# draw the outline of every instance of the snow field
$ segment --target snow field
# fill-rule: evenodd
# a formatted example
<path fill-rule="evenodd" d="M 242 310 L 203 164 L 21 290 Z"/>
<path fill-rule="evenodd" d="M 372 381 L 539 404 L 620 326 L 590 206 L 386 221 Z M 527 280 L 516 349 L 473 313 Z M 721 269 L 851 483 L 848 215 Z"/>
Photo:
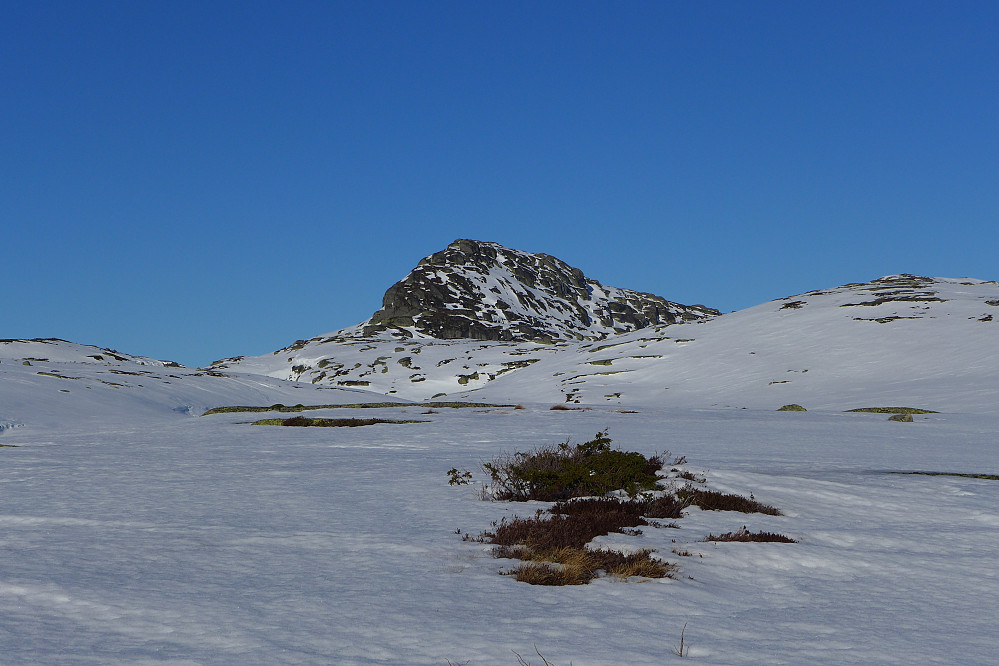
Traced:
<path fill-rule="evenodd" d="M 964 478 L 892 475 L 885 472 L 912 470 L 996 473 L 995 415 L 929 414 L 910 424 L 888 423 L 885 415 L 741 410 L 642 409 L 640 414 L 619 414 L 607 408 L 557 413 L 538 403 L 525 409 L 451 410 L 421 416 L 422 408 L 316 411 L 308 415 L 427 419 L 431 422 L 346 428 L 253 427 L 243 423 L 261 415 L 233 413 L 194 418 L 173 414 L 137 417 L 125 408 L 105 410 L 99 424 L 66 422 L 58 428 L 23 427 L 0 434 L 0 469 L 0 650 L 3 664 L 155 663 L 324 664 L 515 664 L 514 650 L 532 661 L 534 643 L 556 665 L 661 664 L 679 660 L 670 653 L 685 623 L 691 659 L 703 664 L 818 663 L 990 663 L 999 645 L 991 602 L 999 591 L 999 482 Z M 503 516 L 530 515 L 544 503 L 508 504 L 479 500 L 477 485 L 448 487 L 446 470 L 466 468 L 483 481 L 478 464 L 498 454 L 563 440 L 584 441 L 606 426 L 616 446 L 649 454 L 666 449 L 689 458 L 688 469 L 706 474 L 709 488 L 749 495 L 783 509 L 785 517 L 688 510 L 678 529 L 643 528 L 642 536 L 607 535 L 597 543 L 626 548 L 650 547 L 681 566 L 678 580 L 616 582 L 606 577 L 580 587 L 546 588 L 522 584 L 497 573 L 516 562 L 491 558 L 488 546 L 462 541 L 455 529 L 475 535 Z M 705 543 L 702 538 L 744 526 L 799 538 L 799 544 Z M 692 552 L 688 558 L 672 555 L 674 546 Z"/>

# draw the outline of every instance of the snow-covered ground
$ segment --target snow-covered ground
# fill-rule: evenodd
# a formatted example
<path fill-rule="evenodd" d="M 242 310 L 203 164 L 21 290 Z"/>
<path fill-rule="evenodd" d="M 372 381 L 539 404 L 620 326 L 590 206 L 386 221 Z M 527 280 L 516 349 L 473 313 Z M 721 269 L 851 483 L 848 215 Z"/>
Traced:
<path fill-rule="evenodd" d="M 176 364 L 126 354 L 93 346 L 53 339 L 41 340 L 0 340 L 0 429 L 27 425 L 51 428 L 58 432 L 68 427 L 104 423 L 110 414 L 128 415 L 133 421 L 172 414 L 199 415 L 210 408 L 223 405 L 334 404 L 392 401 L 397 399 L 356 389 L 315 386 L 249 374 L 233 374 L 182 367 Z"/>
<path fill-rule="evenodd" d="M 349 428 L 278 428 L 247 425 L 248 414 L 141 416 L 109 408 L 99 421 L 12 429 L 0 435 L 0 457 L 0 661 L 5 664 L 149 663 L 316 664 L 516 664 L 515 651 L 532 660 L 534 645 L 555 665 L 658 664 L 680 661 L 671 651 L 683 628 L 694 664 L 993 663 L 999 644 L 993 602 L 999 592 L 999 482 L 958 477 L 894 475 L 893 471 L 997 472 L 996 415 L 919 415 L 913 424 L 887 422 L 885 414 L 795 413 L 748 410 L 653 410 L 627 415 L 606 407 L 568 413 L 530 404 L 527 409 L 444 409 L 421 416 L 422 408 L 331 410 L 315 414 L 422 418 L 430 422 Z M 529 586 L 497 573 L 512 563 L 490 557 L 488 546 L 462 541 L 456 531 L 477 533 L 502 516 L 533 513 L 537 506 L 481 501 L 476 485 L 449 487 L 446 471 L 454 466 L 473 470 L 496 453 L 572 438 L 580 442 L 604 427 L 621 447 L 648 453 L 665 449 L 689 457 L 689 469 L 704 472 L 713 488 L 747 494 L 785 510 L 781 517 L 688 510 L 678 529 L 645 529 L 643 536 L 602 536 L 601 544 L 652 548 L 681 567 L 678 580 L 598 580 L 588 586 L 554 588 Z M 799 544 L 705 543 L 702 538 L 744 526 L 793 536 Z"/>

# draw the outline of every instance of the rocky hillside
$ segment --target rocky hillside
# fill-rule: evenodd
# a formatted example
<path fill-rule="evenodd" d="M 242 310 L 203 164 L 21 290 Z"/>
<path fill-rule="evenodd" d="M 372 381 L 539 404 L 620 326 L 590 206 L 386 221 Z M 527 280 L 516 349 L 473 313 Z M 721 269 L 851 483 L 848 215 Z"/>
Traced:
<path fill-rule="evenodd" d="M 408 337 L 420 335 L 442 340 L 459 339 L 554 342 L 564 340 L 590 340 L 656 325 L 697 320 L 719 314 L 717 310 L 698 305 L 681 305 L 652 294 L 605 286 L 555 257 L 513 250 L 494 243 L 459 239 L 443 250 L 423 259 L 409 275 L 388 289 L 383 300 L 383 307 L 360 327 L 364 336 L 390 331 Z"/>
<path fill-rule="evenodd" d="M 605 286 L 553 256 L 515 250 L 492 243 L 461 239 L 423 260 L 405 278 L 388 289 L 381 308 L 369 320 L 351 328 L 297 342 L 268 356 L 224 359 L 213 364 L 211 369 L 252 373 L 334 387 L 357 387 L 412 399 L 427 399 L 481 386 L 579 342 L 602 340 L 630 332 L 647 330 L 657 337 L 664 326 L 707 321 L 720 312 L 700 305 L 685 306 L 651 294 Z"/>
<path fill-rule="evenodd" d="M 409 338 L 384 330 L 364 337 L 363 330 L 353 329 L 304 341 L 265 356 L 231 359 L 212 365 L 218 371 L 262 374 L 319 386 L 360 388 L 412 400 L 442 398 L 500 402 L 549 402 L 589 404 L 775 408 L 788 403 L 801 403 L 810 408 L 841 408 L 912 402 L 935 408 L 982 410 L 999 400 L 999 287 L 990 281 L 897 275 L 795 295 L 725 315 L 669 325 L 657 324 L 592 340 L 561 341 L 551 344 L 531 341 L 439 340 L 412 332 Z"/>

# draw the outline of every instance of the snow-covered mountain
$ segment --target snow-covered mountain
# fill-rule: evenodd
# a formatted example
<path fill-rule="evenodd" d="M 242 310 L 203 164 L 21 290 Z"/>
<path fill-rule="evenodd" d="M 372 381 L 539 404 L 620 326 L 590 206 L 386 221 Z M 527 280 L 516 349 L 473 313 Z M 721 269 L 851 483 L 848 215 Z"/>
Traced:
<path fill-rule="evenodd" d="M 105 391 L 119 401 L 127 392 L 146 406 L 192 412 L 223 404 L 360 402 L 382 396 L 415 401 L 450 399 L 508 403 L 542 402 L 590 405 L 775 408 L 793 402 L 813 408 L 844 409 L 872 404 L 916 404 L 953 411 L 990 411 L 999 397 L 999 285 L 995 281 L 898 275 L 795 295 L 721 316 L 701 306 L 682 306 L 651 295 L 605 287 L 553 257 L 516 251 L 491 243 L 460 240 L 428 258 L 386 293 L 384 308 L 358 326 L 304 340 L 265 356 L 227 358 L 197 372 L 166 362 L 58 340 L 9 340 L 0 342 L 0 371 L 9 389 L 15 381 L 49 395 L 48 406 L 84 404 L 75 388 Z M 0 418 L 14 419 L 32 391 L 13 392 L 0 403 Z"/>
<path fill-rule="evenodd" d="M 696 320 L 719 314 L 716 310 L 699 305 L 689 306 L 678 304 L 652 294 L 605 286 L 555 257 L 510 249 L 494 243 L 459 238 L 443 250 L 423 259 L 405 278 L 388 289 L 383 300 L 383 307 L 359 327 L 366 337 L 387 331 L 406 337 L 418 336 L 439 339 L 462 339 L 552 342 L 562 340 L 602 339 L 610 335 L 657 325 Z"/>
<path fill-rule="evenodd" d="M 410 331 L 401 336 L 396 329 L 377 332 L 363 326 L 298 342 L 271 355 L 224 360 L 211 366 L 215 370 L 260 374 L 323 386 L 357 387 L 414 400 L 447 397 L 509 402 L 548 401 L 587 404 L 776 407 L 792 401 L 820 406 L 855 406 L 858 401 L 933 399 L 932 403 L 960 409 L 991 409 L 999 393 L 999 285 L 992 281 L 897 275 L 788 297 L 725 315 L 652 325 L 590 341 L 561 341 L 550 345 L 531 341 L 439 340 Z"/>

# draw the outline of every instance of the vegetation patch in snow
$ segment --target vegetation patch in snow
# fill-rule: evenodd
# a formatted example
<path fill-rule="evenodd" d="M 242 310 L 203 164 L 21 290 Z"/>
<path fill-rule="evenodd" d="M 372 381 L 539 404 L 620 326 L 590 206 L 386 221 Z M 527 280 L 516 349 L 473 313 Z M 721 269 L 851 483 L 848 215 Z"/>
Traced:
<path fill-rule="evenodd" d="M 501 404 L 465 402 L 434 401 L 419 403 L 383 402 L 313 405 L 301 405 L 287 406 L 279 403 L 271 406 L 227 406 L 212 408 L 201 414 L 205 416 L 221 413 L 257 413 L 273 411 L 282 412 L 298 412 L 310 410 L 329 409 L 401 408 L 414 407 L 437 408 L 495 408 L 508 407 L 512 405 Z"/>
<path fill-rule="evenodd" d="M 725 542 L 766 542 L 789 543 L 798 543 L 797 541 L 784 535 L 763 531 L 754 533 L 749 531 L 744 526 L 738 530 L 718 535 L 709 534 L 704 541 Z"/>
<path fill-rule="evenodd" d="M 297 427 L 352 427 L 372 425 L 382 423 L 402 424 L 407 423 L 423 423 L 428 421 L 422 420 L 393 420 L 372 418 L 368 419 L 346 418 L 329 419 L 325 418 L 310 418 L 302 416 L 298 416 L 285 419 L 266 419 L 255 421 L 252 425 L 288 426 Z"/>
<path fill-rule="evenodd" d="M 744 497 L 689 486 L 663 488 L 660 474 L 669 453 L 651 456 L 611 448 L 607 431 L 598 432 L 592 440 L 574 446 L 567 442 L 497 457 L 481 466 L 493 482 L 483 488 L 483 498 L 519 501 L 535 500 L 556 502 L 548 510 L 538 509 L 532 518 L 503 518 L 477 537 L 465 535 L 463 539 L 494 544 L 493 556 L 523 560 L 520 566 L 503 572 L 529 584 L 562 586 L 587 584 L 602 572 L 621 580 L 634 576 L 653 578 L 673 577 L 678 567 L 653 555 L 654 549 L 643 549 L 630 553 L 587 546 L 594 538 L 612 533 L 639 536 L 641 526 L 676 527 L 675 523 L 666 525 L 649 519 L 679 519 L 685 508 L 695 505 L 707 510 L 726 510 L 782 515 L 778 509 Z M 718 536 L 710 535 L 706 540 L 795 542 L 785 536 L 762 532 L 753 535 L 744 529 Z M 453 468 L 448 472 L 450 485 L 464 485 L 471 481 L 471 473 Z M 673 466 L 670 471 L 689 481 L 703 484 L 706 480 Z M 684 465 L 684 457 L 673 458 L 672 465 Z"/>
<path fill-rule="evenodd" d="M 904 472 L 889 472 L 893 474 L 910 475 L 943 476 L 968 478 L 990 480 L 999 480 L 999 475 L 989 474 L 962 473 L 944 472 L 920 471 L 906 471 Z"/>
<path fill-rule="evenodd" d="M 483 470 L 490 475 L 491 484 L 488 490 L 493 499 L 516 501 L 556 501 L 576 497 L 599 496 L 622 488 L 631 495 L 657 488 L 659 479 L 657 473 L 664 465 L 664 458 L 660 456 L 647 457 L 638 452 L 627 452 L 612 448 L 606 431 L 601 431 L 591 441 L 573 445 L 568 440 L 562 443 L 540 447 L 530 452 L 521 452 L 500 456 L 482 465 Z"/>
<path fill-rule="evenodd" d="M 939 413 L 937 411 L 908 407 L 866 407 L 847 410 L 849 412 L 886 413 L 887 414 L 930 414 Z"/>
<path fill-rule="evenodd" d="M 784 514 L 778 508 L 756 501 L 754 497 L 746 498 L 739 495 L 697 488 L 688 485 L 677 491 L 677 497 L 684 501 L 689 505 L 699 506 L 702 510 L 723 511 L 733 511 L 745 513 L 759 513 L 770 515 L 779 516 Z"/>

